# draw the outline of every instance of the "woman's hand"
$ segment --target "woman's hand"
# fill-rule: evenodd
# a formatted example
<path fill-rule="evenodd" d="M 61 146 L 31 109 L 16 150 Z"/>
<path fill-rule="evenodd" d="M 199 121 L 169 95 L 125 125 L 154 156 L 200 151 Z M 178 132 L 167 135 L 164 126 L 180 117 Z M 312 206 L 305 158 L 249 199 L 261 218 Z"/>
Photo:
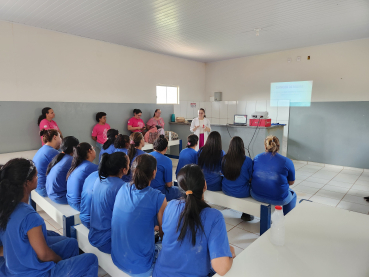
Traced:
<path fill-rule="evenodd" d="M 193 130 L 195 131 L 201 126 L 195 126 Z"/>
<path fill-rule="evenodd" d="M 209 127 L 205 127 L 204 130 L 204 131 L 209 132 L 210 132 L 210 128 Z"/>

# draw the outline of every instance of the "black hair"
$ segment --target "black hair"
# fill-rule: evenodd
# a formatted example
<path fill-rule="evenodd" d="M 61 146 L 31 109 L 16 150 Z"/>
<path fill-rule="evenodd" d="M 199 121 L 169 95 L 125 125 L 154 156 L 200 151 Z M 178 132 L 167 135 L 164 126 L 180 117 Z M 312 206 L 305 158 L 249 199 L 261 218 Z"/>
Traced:
<path fill-rule="evenodd" d="M 203 108 L 198 109 L 201 110 L 204 112 L 204 118 L 206 118 L 206 116 L 205 109 Z"/>
<path fill-rule="evenodd" d="M 154 113 L 153 117 L 155 117 L 155 113 L 159 110 L 161 109 L 156 109 Z"/>
<path fill-rule="evenodd" d="M 73 136 L 68 136 L 63 139 L 63 140 L 60 148 L 62 152 L 55 156 L 49 164 L 47 168 L 46 175 L 48 175 L 51 169 L 59 162 L 60 162 L 63 157 L 67 154 L 72 154 L 73 152 L 74 147 L 75 147 L 79 144 L 79 140 Z"/>
<path fill-rule="evenodd" d="M 138 114 L 143 112 L 139 109 L 134 109 L 133 112 L 133 114 Z"/>
<path fill-rule="evenodd" d="M 38 133 L 43 137 L 43 141 L 46 145 L 46 143 L 51 142 L 54 137 L 54 136 L 58 136 L 59 132 L 58 130 L 54 129 L 49 129 L 47 130 L 43 129 Z"/>
<path fill-rule="evenodd" d="M 114 142 L 119 133 L 119 131 L 115 129 L 109 129 L 107 132 L 107 140 L 102 147 L 105 150 L 109 148 L 110 146 L 110 145 L 114 144 Z"/>
<path fill-rule="evenodd" d="M 141 190 L 147 187 L 154 176 L 153 173 L 155 169 L 156 171 L 157 165 L 157 163 L 156 158 L 151 155 L 147 154 L 142 154 L 137 157 L 134 161 L 132 165 L 132 168 L 133 174 L 131 183 L 135 185 L 136 189 Z"/>
<path fill-rule="evenodd" d="M 245 154 L 245 150 L 243 141 L 240 137 L 236 136 L 231 139 L 231 140 L 227 154 L 223 157 L 222 164 L 222 171 L 225 178 L 232 181 L 236 180 L 240 175 L 242 167 L 243 164 L 246 158 Z"/>
<path fill-rule="evenodd" d="M 101 160 L 99 166 L 99 176 L 100 180 L 106 179 L 107 177 L 112 176 L 118 175 L 120 170 L 126 168 L 127 168 L 128 164 L 127 156 L 125 153 L 121 152 L 116 152 L 111 154 L 105 153 L 102 155 Z"/>
<path fill-rule="evenodd" d="M 24 196 L 24 188 L 26 181 L 30 181 L 36 176 L 37 172 L 36 168 L 33 162 L 29 160 L 22 158 L 16 158 L 8 161 L 5 165 L 1 167 L 0 172 L 0 230 L 5 230 L 10 217 L 13 212 Z"/>
<path fill-rule="evenodd" d="M 39 116 L 38 121 L 38 126 L 39 126 L 41 121 L 44 119 L 46 119 L 46 115 L 48 114 L 50 109 L 51 109 L 50 107 L 46 107 L 42 109 L 42 114 Z"/>
<path fill-rule="evenodd" d="M 130 135 L 130 146 L 128 150 L 128 154 L 130 161 L 132 161 L 136 153 L 136 146 L 137 148 L 140 144 L 143 138 L 143 137 L 142 133 L 139 132 L 135 132 Z"/>
<path fill-rule="evenodd" d="M 114 142 L 114 146 L 115 148 L 120 149 L 127 148 L 127 143 L 129 146 L 130 140 L 130 139 L 128 135 L 125 135 L 119 134 L 115 140 Z"/>
<path fill-rule="evenodd" d="M 98 123 L 100 119 L 104 116 L 106 116 L 106 113 L 104 112 L 98 112 L 96 115 L 96 120 Z"/>
<path fill-rule="evenodd" d="M 210 170 L 214 170 L 221 162 L 222 154 L 222 146 L 221 137 L 219 133 L 220 132 L 214 131 L 209 134 L 209 135 L 207 140 L 204 146 L 200 149 L 201 151 L 198 158 L 198 164 L 202 169 L 205 167 Z"/>
<path fill-rule="evenodd" d="M 192 134 L 188 136 L 187 139 L 188 142 L 186 147 L 189 148 L 194 147 L 197 143 L 198 145 L 198 136 L 194 134 Z"/>
<path fill-rule="evenodd" d="M 167 148 L 168 144 L 168 140 L 166 139 L 164 135 L 160 135 L 154 142 L 153 145 L 153 149 L 160 152 Z"/>
<path fill-rule="evenodd" d="M 71 167 L 68 172 L 67 175 L 66 179 L 68 179 L 71 174 L 83 161 L 87 159 L 89 151 L 90 149 L 91 151 L 92 147 L 89 143 L 85 142 L 83 142 L 74 147 L 73 150 L 73 158 L 72 162 Z"/>
<path fill-rule="evenodd" d="M 179 172 L 177 178 L 179 187 L 186 191 L 192 191 L 192 193 L 185 196 L 185 206 L 183 210 L 180 215 L 177 226 L 177 233 L 179 230 L 180 233 L 177 240 L 181 242 L 186 238 L 187 232 L 189 229 L 191 232 L 191 237 L 192 245 L 195 246 L 196 242 L 196 234 L 199 232 L 204 232 L 204 228 L 202 223 L 200 214 L 203 209 L 210 207 L 202 198 L 203 192 L 205 185 L 205 178 L 203 173 L 201 169 L 198 165 L 190 164 L 183 167 Z"/>

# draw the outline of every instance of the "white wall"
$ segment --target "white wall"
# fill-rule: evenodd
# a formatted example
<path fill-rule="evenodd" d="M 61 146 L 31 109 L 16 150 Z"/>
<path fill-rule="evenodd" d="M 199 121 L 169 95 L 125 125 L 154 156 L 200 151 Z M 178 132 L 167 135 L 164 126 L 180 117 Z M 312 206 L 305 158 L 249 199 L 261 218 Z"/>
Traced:
<path fill-rule="evenodd" d="M 205 64 L 202 63 L 154 53 L 94 40 L 32 27 L 0 21 L 0 101 L 36 101 L 91 102 L 126 103 L 156 103 L 156 85 L 171 85 L 180 87 L 180 100 L 192 100 L 203 101 L 205 88 Z"/>

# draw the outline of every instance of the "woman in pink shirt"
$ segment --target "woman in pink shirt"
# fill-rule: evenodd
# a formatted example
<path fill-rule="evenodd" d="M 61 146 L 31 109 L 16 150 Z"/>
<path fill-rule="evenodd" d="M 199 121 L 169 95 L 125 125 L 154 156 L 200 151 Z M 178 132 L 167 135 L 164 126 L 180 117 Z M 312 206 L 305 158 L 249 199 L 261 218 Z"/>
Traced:
<path fill-rule="evenodd" d="M 146 128 L 144 123 L 142 119 L 141 120 L 142 111 L 139 109 L 134 109 L 133 111 L 134 115 L 135 116 L 128 120 L 128 130 L 132 132 L 132 133 L 136 132 L 140 132 L 142 133 Z"/>
<path fill-rule="evenodd" d="M 110 128 L 110 125 L 106 123 L 106 113 L 104 112 L 98 112 L 96 115 L 96 120 L 98 123 L 94 126 L 91 137 L 92 137 L 93 140 L 96 141 L 96 147 L 101 150 L 102 145 L 107 141 L 107 132 Z"/>
<path fill-rule="evenodd" d="M 61 137 L 62 137 L 62 133 L 59 128 L 56 122 L 52 120 L 55 116 L 54 110 L 49 107 L 46 107 L 42 109 L 42 114 L 39 116 L 38 121 L 39 130 L 41 131 L 42 130 L 54 129 L 59 131 Z M 41 135 L 41 139 L 42 145 L 44 145 L 43 138 Z"/>
<path fill-rule="evenodd" d="M 164 120 L 160 117 L 161 115 L 161 111 L 160 109 L 156 109 L 152 118 L 148 121 L 146 125 L 147 125 L 147 130 L 149 130 L 156 127 L 158 129 L 159 133 L 164 135 L 164 124 L 165 126 Z"/>

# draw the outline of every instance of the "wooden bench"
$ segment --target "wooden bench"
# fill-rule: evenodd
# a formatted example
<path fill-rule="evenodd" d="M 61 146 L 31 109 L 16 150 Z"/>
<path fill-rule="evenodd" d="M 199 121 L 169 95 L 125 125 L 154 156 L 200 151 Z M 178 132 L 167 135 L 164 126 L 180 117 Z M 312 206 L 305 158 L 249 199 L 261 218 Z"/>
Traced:
<path fill-rule="evenodd" d="M 238 198 L 225 195 L 222 191 L 213 191 L 205 190 L 204 197 L 205 201 L 228 208 L 245 213 L 253 215 L 260 218 L 260 236 L 269 229 L 271 224 L 271 205 L 266 203 L 259 202 L 254 199 L 250 197 L 246 198 Z"/>
<path fill-rule="evenodd" d="M 81 222 L 79 216 L 80 212 L 74 209 L 70 206 L 66 204 L 58 204 L 54 202 L 49 198 L 40 196 L 36 191 L 32 191 L 31 194 L 31 199 L 30 199 L 32 207 L 36 210 L 36 204 L 43 210 L 55 221 L 61 226 L 63 226 L 63 235 L 70 238 L 70 227 Z"/>
<path fill-rule="evenodd" d="M 179 147 L 179 153 L 181 152 L 182 148 L 182 140 L 180 139 L 178 140 L 176 140 L 168 141 L 168 147 L 178 145 Z M 153 144 L 150 144 L 146 143 L 144 147 L 142 148 L 143 152 L 145 150 L 153 150 Z M 165 154 L 170 158 L 180 159 L 179 158 L 179 156 L 175 155 Z"/>
<path fill-rule="evenodd" d="M 120 270 L 113 262 L 110 254 L 103 253 L 97 248 L 91 245 L 88 239 L 89 229 L 83 225 L 79 224 L 71 227 L 71 233 L 72 237 L 76 238 L 78 242 L 79 248 L 86 253 L 91 253 L 95 254 L 98 258 L 98 262 L 100 267 L 104 269 L 110 276 L 115 277 L 129 277 L 129 275 Z"/>

